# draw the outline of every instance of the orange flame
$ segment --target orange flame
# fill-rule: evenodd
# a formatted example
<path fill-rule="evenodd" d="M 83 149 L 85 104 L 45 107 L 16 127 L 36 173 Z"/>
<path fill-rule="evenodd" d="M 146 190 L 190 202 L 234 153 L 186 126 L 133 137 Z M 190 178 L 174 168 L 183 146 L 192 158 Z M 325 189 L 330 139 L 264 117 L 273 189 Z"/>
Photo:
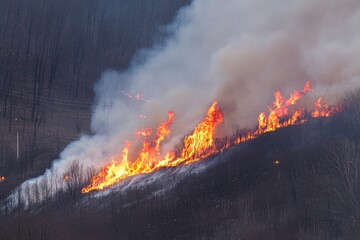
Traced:
<path fill-rule="evenodd" d="M 90 184 L 86 187 L 82 189 L 82 193 L 86 193 L 95 190 L 100 190 L 110 186 L 120 181 L 125 178 L 136 175 L 151 172 L 159 168 L 155 165 L 157 164 L 157 159 L 160 159 L 160 144 L 170 132 L 169 127 L 173 123 L 174 119 L 174 113 L 169 111 L 168 116 L 168 120 L 160 124 L 157 130 L 157 134 L 151 143 L 147 138 L 150 137 L 152 131 L 149 131 L 149 129 L 144 129 L 140 131 L 141 135 L 145 137 L 143 144 L 142 149 L 139 153 L 137 158 L 134 162 L 129 162 L 128 157 L 131 142 L 127 141 L 125 144 L 120 161 L 113 160 L 110 164 L 104 166 L 98 175 L 93 177 Z"/>
<path fill-rule="evenodd" d="M 218 105 L 218 101 L 214 101 L 207 111 L 207 115 L 195 128 L 193 132 L 184 138 L 182 148 L 178 153 L 172 152 L 162 154 L 160 150 L 160 145 L 170 133 L 170 126 L 174 120 L 174 113 L 169 111 L 167 120 L 159 125 L 155 135 L 151 140 L 152 129 L 145 128 L 135 132 L 136 140 L 143 138 L 142 148 L 137 155 L 136 159 L 132 161 L 129 160 L 129 150 L 132 142 L 126 141 L 120 160 L 114 160 L 109 164 L 104 166 L 98 175 L 93 177 L 90 184 L 82 189 L 82 193 L 87 193 L 94 190 L 101 190 L 114 184 L 128 177 L 140 174 L 150 173 L 164 167 L 174 167 L 183 164 L 188 164 L 208 157 L 211 155 L 222 151 L 247 140 L 253 139 L 262 134 L 267 132 L 274 131 L 279 128 L 303 123 L 308 120 L 305 115 L 305 110 L 301 108 L 294 110 L 290 109 L 301 99 L 302 96 L 311 91 L 310 82 L 307 81 L 302 91 L 295 90 L 286 100 L 279 91 L 274 93 L 275 100 L 273 105 L 268 108 L 268 115 L 264 112 L 260 113 L 258 117 L 258 128 L 254 131 L 247 131 L 244 135 L 236 134 L 225 141 L 224 145 L 219 144 L 215 144 L 215 132 L 217 125 L 223 122 L 223 114 Z M 312 117 L 327 117 L 341 110 L 340 107 L 331 107 L 321 104 L 321 97 L 316 103 L 315 109 L 312 113 Z"/>
<path fill-rule="evenodd" d="M 214 152 L 210 149 L 214 146 L 214 141 L 215 129 L 217 125 L 223 121 L 223 114 L 219 108 L 216 100 L 211 106 L 207 112 L 207 116 L 195 129 L 193 133 L 188 136 L 184 139 L 184 146 L 182 151 L 181 156 L 178 160 L 182 159 L 188 163 L 193 162 L 201 158 L 205 158 Z"/>
<path fill-rule="evenodd" d="M 269 107 L 269 114 L 270 115 L 266 116 L 265 112 L 260 113 L 258 120 L 258 128 L 253 135 L 257 135 L 268 132 L 273 131 L 279 128 L 299 123 L 299 119 L 303 116 L 303 110 L 301 109 L 296 110 L 293 114 L 289 116 L 289 107 L 296 104 L 300 100 L 303 95 L 310 91 L 311 91 L 310 82 L 306 82 L 306 83 L 302 91 L 298 91 L 296 90 L 292 93 L 288 99 L 284 99 L 284 98 L 279 91 L 274 94 L 275 100 L 272 107 Z M 285 117 L 289 117 L 287 121 L 283 121 Z"/>
<path fill-rule="evenodd" d="M 337 112 L 341 111 L 341 107 L 339 106 L 331 106 L 331 107 L 326 104 L 323 105 L 321 102 L 322 100 L 321 96 L 316 102 L 315 104 L 315 108 L 311 114 L 313 118 L 326 117 L 328 117 L 332 115 Z"/>
<path fill-rule="evenodd" d="M 174 113 L 169 112 L 167 121 L 160 124 L 155 137 L 151 142 L 147 140 L 151 133 L 150 129 L 143 129 L 137 132 L 136 135 L 140 135 L 145 137 L 142 148 L 138 155 L 137 159 L 131 163 L 128 160 L 128 155 L 130 144 L 126 144 L 120 161 L 115 161 L 113 160 L 111 164 L 104 166 L 98 175 L 93 177 L 90 184 L 86 187 L 82 189 L 82 193 L 86 193 L 95 190 L 100 190 L 112 185 L 130 176 L 152 172 L 163 167 L 171 167 L 176 166 L 182 163 L 190 163 L 210 155 L 215 151 L 214 144 L 214 136 L 216 126 L 223 121 L 223 116 L 218 106 L 216 100 L 211 106 L 205 119 L 195 128 L 194 132 L 185 138 L 183 143 L 184 147 L 180 155 L 177 159 L 174 152 L 170 152 L 165 155 L 164 159 L 159 161 L 161 159 L 160 146 L 162 142 L 170 133 L 170 126 L 174 120 Z"/>
<path fill-rule="evenodd" d="M 143 137 L 147 137 L 151 136 L 152 132 L 152 129 L 150 128 L 145 128 L 143 129 L 142 129 L 138 131 L 135 132 L 136 139 L 138 140 L 141 136 Z"/>
<path fill-rule="evenodd" d="M 0 176 L 0 182 L 2 182 L 6 180 L 5 176 Z"/>
<path fill-rule="evenodd" d="M 212 154 L 217 152 L 214 142 L 214 138 L 216 126 L 223 121 L 223 114 L 218 105 L 218 102 L 215 100 L 208 110 L 207 115 L 200 124 L 197 125 L 195 129 L 190 135 L 186 136 L 183 142 L 183 148 L 179 157 L 178 158 L 167 162 L 168 163 L 163 165 L 167 167 L 176 166 L 182 163 L 188 164 L 209 156 Z"/>

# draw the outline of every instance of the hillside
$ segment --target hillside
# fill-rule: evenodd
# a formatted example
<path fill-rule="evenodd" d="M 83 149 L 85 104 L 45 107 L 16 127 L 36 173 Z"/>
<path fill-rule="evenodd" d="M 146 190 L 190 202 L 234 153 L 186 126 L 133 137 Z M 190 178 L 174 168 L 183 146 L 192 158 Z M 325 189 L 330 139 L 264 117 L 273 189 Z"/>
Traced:
<path fill-rule="evenodd" d="M 262 0 L 145 0 L 0 0 L 0 240 L 112 240 L 170 240 L 311 239 L 352 240 L 360 237 L 360 33 L 357 29 L 360 23 L 360 1 L 324 0 L 275 0 L 270 3 Z"/>
<path fill-rule="evenodd" d="M 69 187 L 67 191 L 49 201 L 34 205 L 26 211 L 19 209 L 4 216 L 0 236 L 5 239 L 21 239 L 25 237 L 32 239 L 222 239 L 355 239 L 359 234 L 358 222 L 360 217 L 358 172 L 360 168 L 360 131 L 360 110 L 359 106 L 360 91 L 348 95 L 344 102 L 345 110 L 330 118 L 316 119 L 304 124 L 281 129 L 275 132 L 265 134 L 256 139 L 243 143 L 229 150 L 188 166 L 160 170 L 159 172 L 127 180 L 109 192 L 84 195 L 80 194 L 81 186 Z"/>

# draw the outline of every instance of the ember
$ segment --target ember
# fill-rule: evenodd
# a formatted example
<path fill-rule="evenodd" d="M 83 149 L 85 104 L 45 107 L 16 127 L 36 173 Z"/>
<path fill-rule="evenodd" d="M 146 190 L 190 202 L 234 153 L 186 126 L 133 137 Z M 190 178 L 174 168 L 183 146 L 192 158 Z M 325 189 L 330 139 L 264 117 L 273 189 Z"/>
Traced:
<path fill-rule="evenodd" d="M 134 94 L 124 91 L 122 91 L 123 95 L 125 95 L 127 98 L 132 99 L 139 101 L 147 102 L 151 102 L 152 101 L 148 99 L 143 96 L 142 94 L 138 93 Z"/>

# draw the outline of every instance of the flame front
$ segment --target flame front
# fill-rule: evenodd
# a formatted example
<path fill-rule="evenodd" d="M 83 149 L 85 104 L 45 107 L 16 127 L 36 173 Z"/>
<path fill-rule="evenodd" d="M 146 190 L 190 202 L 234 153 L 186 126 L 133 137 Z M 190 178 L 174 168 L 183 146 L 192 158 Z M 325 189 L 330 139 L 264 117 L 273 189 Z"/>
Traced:
<path fill-rule="evenodd" d="M 257 135 L 268 132 L 273 131 L 279 128 L 297 124 L 304 114 L 304 109 L 298 109 L 293 113 L 289 115 L 290 106 L 294 105 L 300 100 L 303 95 L 310 91 L 311 91 L 310 82 L 307 82 L 304 87 L 302 91 L 298 91 L 296 90 L 292 93 L 288 99 L 285 99 L 279 91 L 274 94 L 275 100 L 272 107 L 269 107 L 269 114 L 270 115 L 266 116 L 265 112 L 260 113 L 258 120 L 258 128 L 253 135 Z M 285 118 L 289 118 L 288 119 L 284 121 Z"/>
<path fill-rule="evenodd" d="M 141 152 L 139 152 L 136 160 L 130 163 L 128 160 L 128 154 L 130 146 L 130 142 L 127 142 L 123 151 L 121 159 L 118 161 L 113 160 L 110 164 L 104 166 L 98 175 L 93 177 L 90 184 L 86 187 L 82 189 L 82 193 L 86 193 L 95 190 L 101 190 L 131 176 L 152 172 L 163 167 L 171 167 L 176 166 L 182 163 L 190 163 L 206 157 L 217 151 L 214 147 L 214 138 L 216 126 L 223 121 L 223 115 L 217 104 L 216 100 L 209 109 L 206 117 L 195 129 L 192 134 L 186 137 L 183 142 L 183 148 L 179 157 L 175 157 L 175 153 L 171 152 L 164 154 L 165 157 L 161 160 L 160 146 L 163 141 L 170 133 L 170 126 L 174 120 L 174 113 L 170 112 L 168 114 L 168 121 L 161 123 L 157 130 L 155 138 L 151 141 L 148 140 L 151 134 L 151 130 L 147 129 L 143 129 L 135 133 L 136 137 L 142 136 L 144 139 Z"/>
<path fill-rule="evenodd" d="M 322 102 L 322 98 L 318 98 L 318 99 L 315 104 L 315 108 L 312 113 L 312 117 L 315 118 L 324 117 L 328 117 L 332 115 L 337 112 L 341 111 L 341 107 L 339 106 L 330 106 L 326 104 L 323 105 L 321 102 Z"/>
<path fill-rule="evenodd" d="M 94 190 L 101 190 L 119 182 L 124 179 L 131 176 L 153 172 L 161 168 L 175 167 L 181 164 L 188 164 L 208 157 L 213 154 L 223 151 L 242 142 L 253 139 L 262 134 L 273 131 L 279 128 L 305 123 L 308 119 L 305 115 L 304 108 L 292 109 L 295 104 L 300 100 L 302 96 L 311 91 L 310 82 L 307 82 L 301 91 L 296 90 L 290 94 L 290 98 L 285 99 L 280 92 L 275 92 L 274 96 L 275 98 L 273 105 L 268 108 L 268 115 L 264 112 L 260 113 L 258 117 L 258 125 L 255 131 L 249 131 L 242 135 L 236 134 L 230 137 L 222 144 L 215 144 L 215 136 L 216 128 L 224 119 L 223 114 L 215 100 L 209 108 L 206 117 L 196 126 L 193 132 L 184 138 L 181 149 L 177 153 L 173 152 L 161 153 L 161 144 L 170 133 L 170 127 L 174 120 L 174 113 L 169 111 L 167 120 L 158 126 L 155 137 L 151 138 L 153 132 L 151 128 L 145 128 L 135 132 L 136 141 L 143 139 L 141 151 L 140 149 L 135 160 L 129 160 L 129 150 L 131 146 L 131 141 L 126 141 L 121 156 L 116 160 L 112 160 L 110 164 L 104 166 L 98 175 L 94 176 L 88 186 L 82 189 L 82 193 L 87 193 Z M 311 114 L 312 118 L 324 117 L 328 117 L 342 110 L 339 106 L 329 107 L 331 106 L 321 104 L 321 97 L 315 102 L 315 107 Z"/>
<path fill-rule="evenodd" d="M 147 173 L 151 172 L 157 169 L 157 160 L 160 159 L 160 144 L 170 133 L 169 126 L 173 123 L 174 119 L 174 113 L 169 111 L 167 121 L 161 123 L 157 130 L 157 134 L 152 141 L 147 140 L 151 135 L 152 131 L 148 129 L 144 129 L 135 133 L 136 136 L 143 136 L 144 138 L 142 149 L 139 153 L 137 159 L 131 163 L 128 159 L 129 151 L 131 144 L 130 140 L 125 142 L 125 146 L 122 152 L 121 159 L 118 161 L 113 160 L 110 164 L 104 166 L 98 175 L 93 177 L 90 184 L 86 187 L 82 189 L 82 193 L 86 193 L 95 190 L 100 190 L 112 185 L 128 177 L 140 174 Z"/>
<path fill-rule="evenodd" d="M 178 165 L 178 163 L 186 162 L 186 164 L 193 162 L 201 158 L 205 158 L 217 151 L 214 147 L 214 138 L 216 126 L 223 121 L 223 115 L 221 111 L 218 106 L 218 102 L 216 100 L 208 110 L 206 118 L 196 127 L 192 134 L 191 134 L 184 138 L 183 145 L 184 145 L 180 157 L 174 161 L 175 165 Z"/>

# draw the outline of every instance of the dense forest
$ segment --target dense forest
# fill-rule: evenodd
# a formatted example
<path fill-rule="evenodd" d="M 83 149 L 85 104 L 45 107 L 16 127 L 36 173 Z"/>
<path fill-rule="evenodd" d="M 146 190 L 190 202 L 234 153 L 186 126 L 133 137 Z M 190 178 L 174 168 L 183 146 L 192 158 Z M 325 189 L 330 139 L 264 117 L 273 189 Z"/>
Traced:
<path fill-rule="evenodd" d="M 83 133 L 91 133 L 90 127 L 91 107 L 94 100 L 93 86 L 106 69 L 124 70 L 129 67 L 139 51 L 161 43 L 171 32 L 166 26 L 173 21 L 179 8 L 189 5 L 191 0 L 144 0 L 0 0 L 0 239 L 12 240 L 113 239 L 129 240 L 152 239 L 252 239 L 359 239 L 360 232 L 360 89 L 348 92 L 340 103 L 342 111 L 330 117 L 311 119 L 306 123 L 279 129 L 242 143 L 193 164 L 161 169 L 155 173 L 132 177 L 123 181 L 125 188 L 114 186 L 107 191 L 82 194 L 81 190 L 90 179 L 91 175 L 85 175 L 81 163 L 72 164 L 67 171 L 68 179 L 59 178 L 66 186 L 54 194 L 53 190 L 59 182 L 39 182 L 26 189 L 20 189 L 16 203 L 8 201 L 7 196 L 23 181 L 41 174 L 68 144 Z M 27 204 L 24 197 L 32 198 L 31 204 Z M 17 136 L 20 147 L 17 155 Z M 127 184 L 132 181 L 140 184 Z"/>
<path fill-rule="evenodd" d="M 83 0 L 0 0 L 0 168 L 0 176 L 5 176 L 8 181 L 1 183 L 0 198 L 8 194 L 9 190 L 27 178 L 41 174 L 59 154 L 68 143 L 78 138 L 80 134 L 89 132 L 90 117 L 93 100 L 93 85 L 100 77 L 102 72 L 108 69 L 122 70 L 128 67 L 137 51 L 160 43 L 170 32 L 166 27 L 174 18 L 179 8 L 188 4 L 189 0 L 168 1 L 164 0 L 157 1 L 111 0 L 107 1 Z M 19 156 L 16 150 L 17 134 L 19 134 Z"/>

